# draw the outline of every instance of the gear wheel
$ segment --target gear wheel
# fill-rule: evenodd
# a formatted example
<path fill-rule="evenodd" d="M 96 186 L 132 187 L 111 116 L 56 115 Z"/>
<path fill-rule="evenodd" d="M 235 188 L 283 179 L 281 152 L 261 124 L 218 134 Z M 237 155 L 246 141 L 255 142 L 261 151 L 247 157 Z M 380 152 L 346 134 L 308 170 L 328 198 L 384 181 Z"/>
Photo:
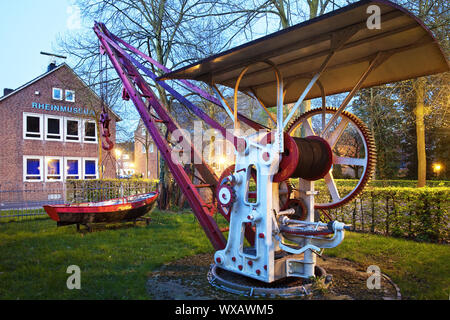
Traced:
<path fill-rule="evenodd" d="M 216 196 L 218 200 L 219 205 L 226 208 L 230 209 L 235 200 L 235 197 L 234 192 L 231 186 L 227 184 L 222 184 L 224 185 L 219 186 Z"/>
<path fill-rule="evenodd" d="M 338 207 L 346 204 L 353 200 L 363 189 L 366 186 L 374 172 L 376 163 L 376 148 L 375 141 L 371 132 L 367 126 L 356 116 L 346 111 L 342 111 L 340 117 L 353 124 L 362 139 L 365 146 L 365 160 L 363 165 L 364 169 L 360 179 L 354 189 L 345 196 L 341 198 L 336 196 L 330 203 L 319 203 L 315 205 L 315 208 L 324 210 Z M 304 122 L 316 115 L 321 115 L 323 111 L 322 107 L 308 111 L 297 118 L 291 121 L 286 130 L 286 133 L 291 134 Z M 335 114 L 338 109 L 331 107 L 325 108 L 325 113 L 330 114 Z M 334 184 L 333 178 L 329 175 L 328 179 Z M 362 160 L 356 158 L 353 160 Z M 337 158 L 333 155 L 334 160 Z"/>
<path fill-rule="evenodd" d="M 218 181 L 218 186 L 215 194 L 217 201 L 217 206 L 218 210 L 224 217 L 229 218 L 229 213 L 231 212 L 231 208 L 236 198 L 235 193 L 231 186 L 223 181 L 234 172 L 235 165 L 231 165 L 224 170 L 220 177 Z"/>

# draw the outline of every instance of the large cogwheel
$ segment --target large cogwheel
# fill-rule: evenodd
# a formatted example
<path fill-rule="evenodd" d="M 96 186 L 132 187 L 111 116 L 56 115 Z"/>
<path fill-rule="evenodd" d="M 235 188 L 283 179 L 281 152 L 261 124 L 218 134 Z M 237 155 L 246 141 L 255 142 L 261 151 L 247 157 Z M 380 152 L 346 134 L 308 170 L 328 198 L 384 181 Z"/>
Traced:
<path fill-rule="evenodd" d="M 374 139 L 372 134 L 368 127 L 357 117 L 349 112 L 343 111 L 341 113 L 331 125 L 329 130 L 322 136 L 321 132 L 331 117 L 337 113 L 337 108 L 328 107 L 324 110 L 321 108 L 311 110 L 303 114 L 289 124 L 286 132 L 292 136 L 301 129 L 305 136 L 316 136 L 325 139 L 330 146 L 333 154 L 332 162 L 333 166 L 331 170 L 323 177 L 329 193 L 329 202 L 316 203 L 315 208 L 324 210 L 339 207 L 353 200 L 364 188 L 374 173 L 376 162 L 376 148 Z M 360 177 L 353 189 L 345 195 L 337 189 L 339 189 L 333 177 L 332 171 L 334 166 L 344 166 L 347 170 L 351 170 L 361 172 Z"/>

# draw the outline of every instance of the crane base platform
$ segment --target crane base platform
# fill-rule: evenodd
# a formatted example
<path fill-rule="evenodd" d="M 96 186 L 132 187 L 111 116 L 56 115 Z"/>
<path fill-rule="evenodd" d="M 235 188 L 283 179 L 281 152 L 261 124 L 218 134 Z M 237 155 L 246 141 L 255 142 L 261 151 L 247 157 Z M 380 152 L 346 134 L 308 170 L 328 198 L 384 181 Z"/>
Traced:
<path fill-rule="evenodd" d="M 278 280 L 272 283 L 267 283 L 237 274 L 223 269 L 214 264 L 212 264 L 208 273 L 208 280 L 210 284 L 218 289 L 234 294 L 251 297 L 262 298 L 293 298 L 306 297 L 312 295 L 313 291 L 313 287 L 319 281 L 326 287 L 330 285 L 332 280 L 332 276 L 326 274 L 325 270 L 319 266 L 315 266 L 315 275 L 318 281 L 295 277 L 289 277 Z"/>

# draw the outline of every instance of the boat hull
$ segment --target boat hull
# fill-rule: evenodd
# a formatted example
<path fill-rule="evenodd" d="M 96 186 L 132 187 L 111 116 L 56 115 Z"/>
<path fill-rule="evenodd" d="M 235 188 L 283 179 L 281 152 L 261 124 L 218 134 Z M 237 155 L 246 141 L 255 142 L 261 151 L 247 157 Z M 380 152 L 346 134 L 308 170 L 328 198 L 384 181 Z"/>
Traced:
<path fill-rule="evenodd" d="M 75 205 L 51 205 L 43 206 L 50 218 L 57 222 L 58 226 L 77 224 L 107 223 L 127 221 L 133 221 L 149 212 L 155 206 L 158 193 L 153 192 L 149 194 L 138 195 L 125 198 L 113 199 L 108 201 L 96 203 L 86 203 Z"/>

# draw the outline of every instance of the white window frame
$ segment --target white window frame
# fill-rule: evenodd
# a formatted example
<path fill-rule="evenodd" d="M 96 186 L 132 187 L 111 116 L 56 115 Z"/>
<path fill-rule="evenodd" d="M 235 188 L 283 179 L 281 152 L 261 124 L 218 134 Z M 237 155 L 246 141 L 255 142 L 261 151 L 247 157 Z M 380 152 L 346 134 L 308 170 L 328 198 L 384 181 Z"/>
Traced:
<path fill-rule="evenodd" d="M 82 130 L 82 123 L 81 119 L 78 118 L 64 117 L 64 141 L 67 142 L 81 142 Z M 77 140 L 67 139 L 68 135 L 67 124 L 68 121 L 74 121 L 78 122 L 78 138 Z"/>
<path fill-rule="evenodd" d="M 46 156 L 45 159 L 45 181 L 48 182 L 59 182 L 63 181 L 64 173 L 63 157 L 53 156 Z M 48 162 L 51 160 L 58 160 L 59 162 L 60 173 L 59 174 L 60 178 L 58 179 L 49 179 L 48 166 Z"/>
<path fill-rule="evenodd" d="M 142 147 L 141 151 L 143 155 L 144 154 L 146 153 L 146 147 L 144 143 L 141 143 Z"/>
<path fill-rule="evenodd" d="M 82 169 L 83 169 L 82 172 L 83 173 L 82 176 L 83 180 L 86 180 L 86 161 L 95 161 L 95 179 L 98 179 L 98 158 L 82 158 L 82 164 L 83 162 Z M 90 175 L 88 176 L 92 177 L 94 176 Z"/>
<path fill-rule="evenodd" d="M 24 154 L 23 159 L 23 181 L 26 182 L 42 182 L 44 178 L 43 162 L 43 156 L 25 156 Z M 39 175 L 40 179 L 27 179 L 27 176 L 34 176 L 36 175 L 28 174 L 27 173 L 27 160 L 29 160 L 30 159 L 35 160 L 39 160 L 39 167 L 40 171 Z"/>
<path fill-rule="evenodd" d="M 83 178 L 82 167 L 82 158 L 80 157 L 64 157 L 64 180 L 70 179 L 75 180 L 80 180 Z M 78 161 L 78 179 L 73 178 L 71 177 L 75 175 L 69 175 L 68 172 L 68 161 Z"/>
<path fill-rule="evenodd" d="M 64 136 L 64 129 L 63 131 L 64 123 L 64 117 L 51 115 L 45 115 L 44 119 L 45 123 L 45 134 L 44 139 L 50 141 L 62 141 Z M 60 138 L 58 139 L 52 138 L 48 138 L 48 119 L 56 119 L 60 121 L 59 129 L 60 131 Z"/>
<path fill-rule="evenodd" d="M 44 133 L 43 124 L 43 114 L 28 113 L 24 112 L 23 115 L 23 139 L 36 140 L 43 140 L 43 131 Z M 35 117 L 39 118 L 39 137 L 27 137 L 27 117 L 29 116 Z M 38 134 L 36 133 L 30 133 L 33 134 Z"/>
<path fill-rule="evenodd" d="M 75 91 L 73 90 L 65 90 L 65 101 L 70 102 L 75 102 Z M 69 100 L 67 99 L 67 95 L 68 91 L 70 93 L 72 93 L 73 99 L 74 100 Z"/>
<path fill-rule="evenodd" d="M 154 152 L 154 144 L 152 143 L 150 143 L 149 148 L 149 152 L 152 153 Z"/>
<path fill-rule="evenodd" d="M 95 120 L 88 120 L 84 119 L 83 122 L 83 126 L 82 130 L 83 136 L 83 141 L 84 143 L 88 143 L 97 144 L 98 143 L 97 132 L 97 124 Z M 86 141 L 85 128 L 87 122 L 94 123 L 95 127 L 94 131 L 95 133 L 95 137 L 94 135 L 95 141 Z M 91 138 L 93 137 L 88 137 Z"/>
<path fill-rule="evenodd" d="M 63 98 L 64 90 L 60 88 L 54 87 L 52 89 L 52 99 L 55 100 L 61 101 L 65 98 Z M 60 90 L 61 96 L 60 94 L 60 98 L 56 98 L 54 94 L 56 92 L 53 90 Z"/>

